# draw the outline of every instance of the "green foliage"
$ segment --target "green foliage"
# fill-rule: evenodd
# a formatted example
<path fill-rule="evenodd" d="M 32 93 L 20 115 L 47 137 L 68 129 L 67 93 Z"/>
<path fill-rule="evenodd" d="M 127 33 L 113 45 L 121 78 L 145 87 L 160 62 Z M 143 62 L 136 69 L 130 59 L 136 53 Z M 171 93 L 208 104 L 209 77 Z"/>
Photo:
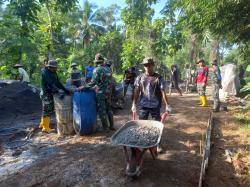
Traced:
<path fill-rule="evenodd" d="M 249 112 L 243 112 L 241 111 L 240 113 L 236 113 L 234 116 L 235 120 L 241 127 L 244 131 L 249 131 L 250 133 L 250 121 Z"/>
<path fill-rule="evenodd" d="M 224 62 L 234 61 L 246 68 L 250 60 L 249 13 L 250 4 L 245 0 L 236 1 L 230 0 L 215 0 L 211 1 L 189 0 L 168 0 L 162 12 L 162 18 L 153 19 L 154 11 L 151 6 L 158 0 L 125 0 L 127 5 L 120 13 L 120 9 L 116 4 L 106 8 L 99 8 L 88 1 L 83 1 L 83 7 L 76 6 L 77 0 L 7 0 L 3 7 L 3 1 L 0 2 L 0 78 L 14 78 L 16 73 L 12 68 L 15 63 L 22 63 L 30 75 L 32 82 L 38 84 L 40 80 L 40 70 L 43 66 L 43 59 L 59 59 L 59 75 L 64 81 L 69 75 L 72 62 L 78 63 L 82 71 L 87 64 L 93 61 L 95 54 L 99 52 L 106 58 L 113 61 L 113 71 L 118 81 L 123 69 L 140 64 L 145 56 L 154 57 L 157 63 L 155 68 L 159 72 L 167 72 L 167 68 L 176 63 L 182 69 L 186 63 L 192 64 L 201 57 L 208 61 L 212 55 L 220 57 Z M 249 75 L 246 79 L 247 86 L 242 90 L 248 92 Z"/>
<path fill-rule="evenodd" d="M 125 25 L 125 40 L 122 46 L 123 48 L 122 55 L 121 53 L 123 64 L 123 68 L 125 69 L 132 66 L 140 63 L 147 54 L 145 54 L 146 51 L 147 41 L 149 34 L 149 29 L 151 22 L 153 14 L 153 10 L 150 6 L 151 4 L 156 2 L 157 1 L 137 0 L 126 0 L 127 5 L 128 6 L 123 9 L 121 16 L 123 21 Z"/>
<path fill-rule="evenodd" d="M 211 1 L 189 0 L 169 0 L 163 12 L 167 14 L 173 14 L 173 12 L 178 11 L 180 12 L 180 23 L 185 25 L 191 29 L 194 33 L 200 33 L 208 29 L 214 34 L 225 37 L 226 36 L 228 41 L 240 43 L 242 42 L 246 43 L 250 41 L 250 34 L 249 36 L 250 29 L 249 25 L 250 21 L 249 13 L 250 11 L 250 5 L 248 0 L 237 0 L 239 1 L 231 0 L 215 0 Z"/>
<path fill-rule="evenodd" d="M 114 73 L 113 76 L 115 78 L 116 82 L 122 82 L 123 78 L 123 74 L 118 74 Z"/>

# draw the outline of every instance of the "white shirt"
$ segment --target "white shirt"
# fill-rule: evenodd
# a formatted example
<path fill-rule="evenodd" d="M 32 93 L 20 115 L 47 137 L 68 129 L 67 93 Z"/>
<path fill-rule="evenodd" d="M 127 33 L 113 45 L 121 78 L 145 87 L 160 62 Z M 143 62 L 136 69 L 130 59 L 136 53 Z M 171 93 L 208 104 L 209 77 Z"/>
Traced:
<path fill-rule="evenodd" d="M 30 81 L 29 76 L 25 70 L 23 68 L 19 67 L 18 70 L 21 80 L 20 78 L 21 83 L 22 82 L 28 82 L 29 84 Z"/>

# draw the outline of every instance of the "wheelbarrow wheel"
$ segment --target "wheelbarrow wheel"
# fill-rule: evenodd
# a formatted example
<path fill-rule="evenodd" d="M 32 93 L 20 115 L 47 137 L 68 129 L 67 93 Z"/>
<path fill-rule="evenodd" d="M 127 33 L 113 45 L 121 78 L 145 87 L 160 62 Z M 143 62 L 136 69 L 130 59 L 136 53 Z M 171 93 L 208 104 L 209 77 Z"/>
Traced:
<path fill-rule="evenodd" d="M 128 165 L 127 166 L 127 174 L 131 176 L 134 175 L 135 175 L 137 168 L 137 164 L 136 153 L 136 149 L 132 148 L 131 149 L 131 153 Z"/>

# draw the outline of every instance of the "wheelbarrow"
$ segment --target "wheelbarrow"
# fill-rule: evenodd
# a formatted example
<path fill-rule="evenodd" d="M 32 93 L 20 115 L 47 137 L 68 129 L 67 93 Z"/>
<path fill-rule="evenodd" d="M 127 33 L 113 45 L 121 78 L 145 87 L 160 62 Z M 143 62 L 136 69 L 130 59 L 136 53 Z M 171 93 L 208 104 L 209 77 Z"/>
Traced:
<path fill-rule="evenodd" d="M 135 113 L 133 113 L 133 120 L 127 122 L 119 129 L 112 135 L 111 140 L 112 144 L 120 146 L 123 146 L 126 162 L 126 175 L 133 178 L 136 178 L 141 174 L 143 162 L 143 157 L 146 152 L 149 151 L 153 159 L 155 160 L 158 154 L 157 152 L 157 148 L 160 142 L 163 129 L 164 125 L 163 124 L 167 116 L 167 113 L 164 113 L 161 117 L 161 121 L 149 120 L 135 120 Z M 138 141 L 127 143 L 122 140 L 124 139 L 120 139 L 119 136 L 126 131 L 130 130 L 129 133 L 125 134 L 126 135 L 125 140 L 130 138 L 134 136 L 132 132 L 135 132 L 137 128 L 143 128 L 145 127 L 152 127 L 156 129 L 156 131 L 154 131 L 154 137 L 155 137 L 153 142 L 145 144 L 145 143 L 140 141 L 140 139 L 146 140 L 153 131 L 150 130 L 146 132 L 148 133 L 142 134 L 136 134 Z M 139 137 L 141 136 L 145 136 L 143 138 Z"/>

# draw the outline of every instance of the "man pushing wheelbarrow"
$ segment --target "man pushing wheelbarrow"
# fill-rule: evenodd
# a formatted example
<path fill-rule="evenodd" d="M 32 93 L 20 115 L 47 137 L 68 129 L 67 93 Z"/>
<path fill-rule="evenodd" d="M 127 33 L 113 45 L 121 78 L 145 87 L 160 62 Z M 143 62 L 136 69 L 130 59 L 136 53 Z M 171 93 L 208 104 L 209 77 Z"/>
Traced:
<path fill-rule="evenodd" d="M 142 63 L 146 72 L 138 76 L 135 81 L 135 85 L 134 96 L 131 110 L 133 114 L 133 121 L 128 122 L 115 133 L 112 137 L 112 143 L 119 145 L 123 145 L 125 153 L 127 163 L 126 174 L 133 177 L 140 175 L 143 158 L 143 154 L 148 150 L 149 150 L 154 160 L 157 155 L 157 149 L 162 150 L 159 146 L 162 132 L 163 128 L 163 123 L 166 117 L 166 114 L 172 110 L 169 104 L 167 96 L 165 92 L 165 84 L 163 78 L 158 74 L 154 72 L 154 67 L 155 61 L 151 58 L 145 58 Z M 160 111 L 162 101 L 163 100 L 166 106 L 165 112 L 161 118 Z M 136 108 L 139 99 L 138 109 L 139 107 L 139 120 L 135 120 L 135 117 L 137 109 Z M 150 114 L 153 120 L 148 120 L 149 114 Z"/>

